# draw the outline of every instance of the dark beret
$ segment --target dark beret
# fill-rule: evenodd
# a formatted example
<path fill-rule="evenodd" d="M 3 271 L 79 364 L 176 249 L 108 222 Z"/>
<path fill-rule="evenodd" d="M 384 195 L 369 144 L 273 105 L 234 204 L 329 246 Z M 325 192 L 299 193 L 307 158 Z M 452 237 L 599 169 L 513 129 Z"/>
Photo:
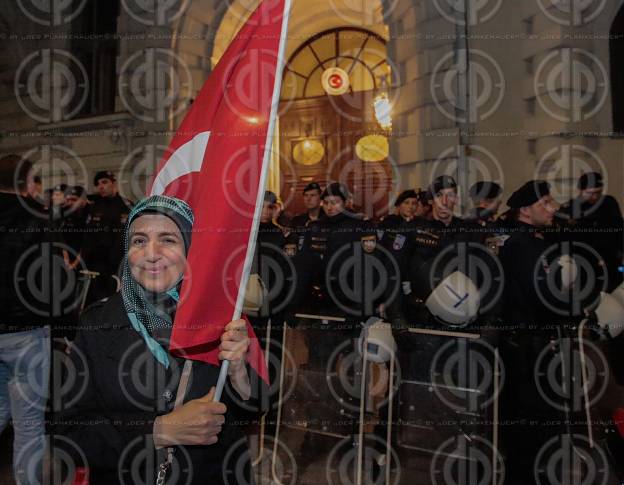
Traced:
<path fill-rule="evenodd" d="M 345 203 L 349 196 L 349 193 L 346 187 L 342 184 L 338 182 L 335 182 L 328 185 L 323 192 L 321 198 L 324 199 L 328 196 L 337 196 L 342 198 Z"/>
<path fill-rule="evenodd" d="M 78 197 L 82 197 L 85 193 L 85 189 L 81 186 L 72 186 L 69 191 L 68 194 L 69 195 Z"/>
<path fill-rule="evenodd" d="M 457 188 L 457 184 L 453 177 L 446 175 L 440 175 L 432 181 L 429 188 L 429 192 L 433 195 L 437 194 L 439 192 L 444 189 L 449 189 L 447 188 L 455 189 Z"/>
<path fill-rule="evenodd" d="M 265 191 L 264 196 L 264 202 L 267 202 L 271 204 L 276 204 L 277 202 L 277 198 L 276 194 L 271 191 Z"/>
<path fill-rule="evenodd" d="M 399 194 L 394 204 L 395 207 L 397 207 L 403 203 L 406 199 L 413 198 L 418 199 L 418 195 L 414 190 L 410 189 L 408 189 Z"/>
<path fill-rule="evenodd" d="M 550 194 L 550 185 L 548 182 L 541 180 L 533 180 L 527 182 L 515 191 L 508 199 L 507 204 L 510 208 L 515 209 L 531 206 L 542 197 Z"/>
<path fill-rule="evenodd" d="M 98 184 L 99 180 L 104 179 L 108 179 L 112 181 L 112 182 L 116 181 L 116 178 L 113 172 L 109 170 L 102 170 L 104 171 L 99 171 L 95 174 L 94 179 L 94 185 Z"/>
<path fill-rule="evenodd" d="M 476 201 L 484 199 L 494 199 L 502 193 L 502 189 L 500 185 L 494 182 L 490 181 L 479 181 L 474 184 L 470 187 L 469 192 L 470 198 Z"/>
<path fill-rule="evenodd" d="M 590 188 L 601 188 L 604 186 L 602 174 L 598 172 L 588 172 L 581 175 L 578 181 L 578 189 L 583 190 Z"/>
<path fill-rule="evenodd" d="M 303 191 L 304 195 L 307 191 L 314 190 L 318 190 L 320 194 L 321 191 L 322 193 L 322 190 L 320 186 L 317 182 L 310 182 L 304 187 Z"/>

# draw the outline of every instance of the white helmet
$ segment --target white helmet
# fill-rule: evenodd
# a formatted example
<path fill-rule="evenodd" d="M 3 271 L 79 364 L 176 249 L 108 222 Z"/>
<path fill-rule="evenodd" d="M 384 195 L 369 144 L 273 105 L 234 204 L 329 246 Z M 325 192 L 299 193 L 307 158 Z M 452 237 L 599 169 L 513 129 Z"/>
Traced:
<path fill-rule="evenodd" d="M 561 269 L 561 281 L 563 289 L 570 289 L 574 284 L 577 278 L 578 274 L 578 267 L 576 262 L 572 256 L 566 254 L 559 257 L 558 264 Z"/>
<path fill-rule="evenodd" d="M 472 322 L 477 316 L 480 305 L 480 298 L 479 291 L 474 282 L 463 273 L 459 271 L 455 271 L 441 281 L 424 303 L 433 315 L 445 323 L 452 325 L 463 326 Z"/>
<path fill-rule="evenodd" d="M 247 283 L 243 305 L 243 313 L 253 316 L 257 316 L 258 312 L 262 306 L 268 294 L 263 282 L 259 275 L 254 273 L 249 276 L 248 284 Z"/>
<path fill-rule="evenodd" d="M 598 306 L 594 311 L 596 315 L 599 326 L 604 330 L 606 329 L 611 337 L 614 338 L 620 335 L 624 330 L 624 307 L 617 297 L 612 294 L 601 292 L 600 297 L 600 302 Z"/>
<path fill-rule="evenodd" d="M 390 324 L 372 316 L 365 324 L 358 340 L 358 351 L 362 356 L 363 352 L 363 342 L 366 337 L 366 357 L 368 361 L 378 363 L 384 363 L 389 361 L 396 352 L 396 343 L 393 337 Z"/>

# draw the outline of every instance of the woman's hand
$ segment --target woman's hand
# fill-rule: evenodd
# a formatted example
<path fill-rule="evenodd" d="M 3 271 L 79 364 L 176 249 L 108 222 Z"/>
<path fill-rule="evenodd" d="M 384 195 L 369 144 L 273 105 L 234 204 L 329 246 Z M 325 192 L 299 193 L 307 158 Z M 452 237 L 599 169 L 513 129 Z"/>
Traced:
<path fill-rule="evenodd" d="M 240 370 L 245 368 L 246 357 L 249 346 L 250 340 L 247 333 L 247 324 L 245 320 L 239 319 L 231 322 L 227 324 L 221 337 L 221 343 L 219 348 L 220 352 L 218 356 L 219 360 L 230 360 L 230 365 L 228 374 L 231 376 L 239 374 Z"/>
<path fill-rule="evenodd" d="M 246 367 L 246 358 L 250 342 L 247 332 L 247 324 L 245 320 L 239 319 L 231 322 L 227 324 L 221 337 L 220 351 L 218 357 L 221 360 L 226 360 L 230 361 L 228 375 L 233 386 L 239 394 L 244 400 L 248 400 L 251 394 L 251 390 L 249 378 Z"/>
<path fill-rule="evenodd" d="M 209 393 L 201 398 L 190 401 L 175 409 L 170 413 L 156 418 L 153 430 L 155 444 L 157 448 L 176 445 L 209 445 L 217 442 L 221 427 L 225 420 L 224 415 L 227 407 L 222 403 L 213 401 L 216 388 L 212 387 Z"/>

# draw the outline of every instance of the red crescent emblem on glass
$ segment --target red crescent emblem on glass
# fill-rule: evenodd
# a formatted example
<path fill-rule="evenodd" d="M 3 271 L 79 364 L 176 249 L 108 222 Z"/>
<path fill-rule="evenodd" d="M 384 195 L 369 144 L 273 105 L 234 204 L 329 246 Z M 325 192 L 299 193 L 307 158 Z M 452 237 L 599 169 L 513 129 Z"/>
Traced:
<path fill-rule="evenodd" d="M 329 85 L 333 88 L 339 88 L 343 85 L 343 81 L 341 76 L 338 74 L 332 74 L 329 79 Z"/>

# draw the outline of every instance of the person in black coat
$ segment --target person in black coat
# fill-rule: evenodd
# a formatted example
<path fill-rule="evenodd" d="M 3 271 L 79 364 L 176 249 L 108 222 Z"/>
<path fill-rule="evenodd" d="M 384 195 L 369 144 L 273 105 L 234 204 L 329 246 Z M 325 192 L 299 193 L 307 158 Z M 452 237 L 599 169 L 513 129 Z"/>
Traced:
<path fill-rule="evenodd" d="M 184 359 L 169 354 L 168 347 L 191 237 L 192 211 L 185 202 L 170 197 L 154 196 L 141 201 L 129 215 L 126 232 L 121 292 L 87 309 L 81 319 L 81 328 L 71 349 L 71 366 L 82 379 L 68 379 L 66 385 L 72 388 L 63 394 L 61 408 L 55 417 L 56 447 L 73 459 L 73 466 L 89 468 L 90 485 L 117 483 L 155 483 L 159 465 L 164 463 L 169 449 L 173 450 L 173 461 L 168 471 L 166 483 L 239 483 L 249 478 L 249 467 L 244 465 L 247 448 L 244 427 L 259 415 L 260 398 L 266 387 L 244 360 L 250 341 L 245 320 L 232 321 L 226 327 L 221 339 L 219 358 L 231 361 L 228 379 L 221 403 L 212 401 L 220 367 L 193 360 L 187 388 L 182 397 L 177 395 L 179 382 L 186 366 Z"/>

